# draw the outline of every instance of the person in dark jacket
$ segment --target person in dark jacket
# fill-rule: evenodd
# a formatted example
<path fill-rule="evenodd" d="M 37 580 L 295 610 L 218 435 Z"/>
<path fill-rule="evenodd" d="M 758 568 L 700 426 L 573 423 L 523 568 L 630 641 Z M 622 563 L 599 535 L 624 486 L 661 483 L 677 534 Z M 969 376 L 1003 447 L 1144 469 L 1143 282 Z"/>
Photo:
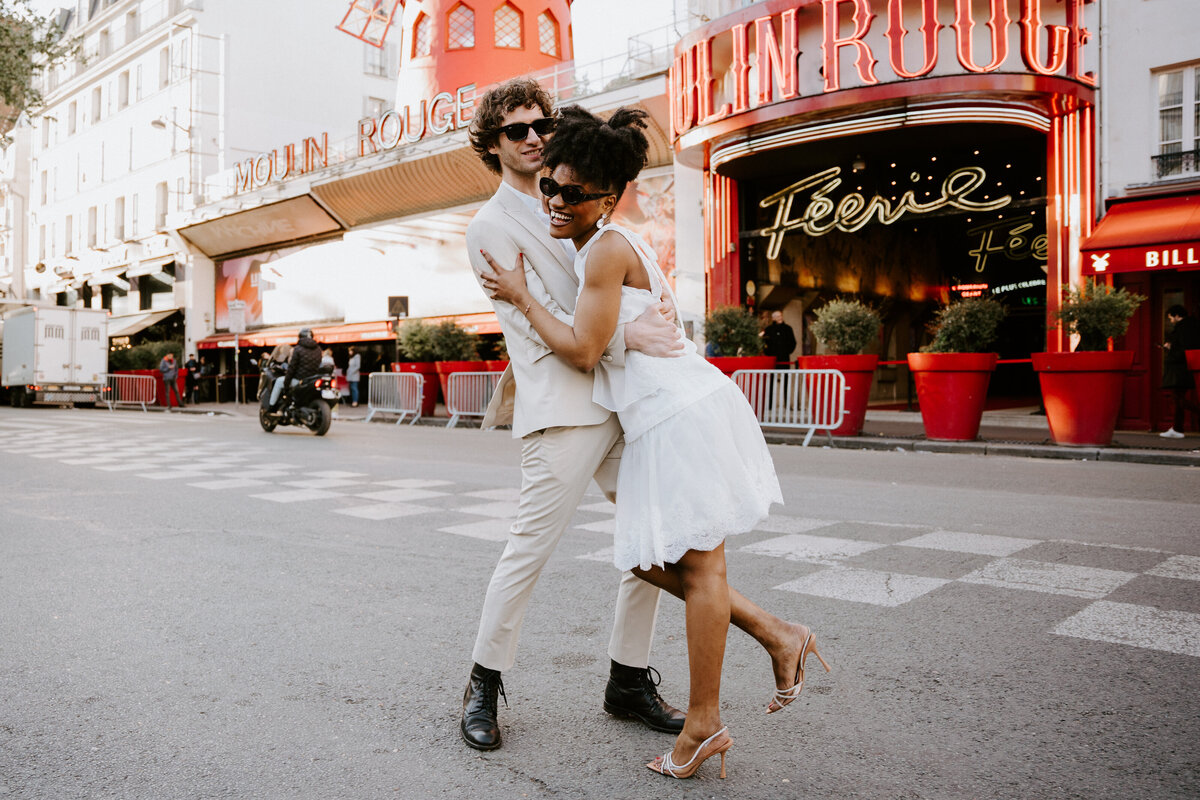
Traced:
<path fill-rule="evenodd" d="M 791 362 L 791 355 L 796 347 L 796 339 L 793 329 L 783 321 L 783 313 L 777 310 L 771 313 L 770 322 L 764 329 L 762 334 L 764 353 L 775 358 L 777 369 L 785 369 L 789 367 Z"/>
<path fill-rule="evenodd" d="M 1164 351 L 1162 388 L 1171 390 L 1174 403 L 1173 426 L 1159 435 L 1165 438 L 1183 438 L 1185 427 L 1185 410 L 1191 410 L 1195 415 L 1200 416 L 1200 405 L 1187 394 L 1196 386 L 1186 361 L 1186 351 L 1200 349 L 1200 322 L 1189 316 L 1183 305 L 1173 305 L 1167 311 L 1167 320 L 1173 325 L 1162 346 Z"/>
<path fill-rule="evenodd" d="M 321 367 L 322 351 L 320 347 L 312 337 L 311 329 L 305 328 L 300 330 L 298 342 L 292 350 L 288 363 L 288 368 L 283 378 L 277 381 L 272 389 L 271 402 L 272 409 L 277 408 L 279 400 L 285 387 L 290 388 L 300 383 L 303 379 L 319 373 Z"/>

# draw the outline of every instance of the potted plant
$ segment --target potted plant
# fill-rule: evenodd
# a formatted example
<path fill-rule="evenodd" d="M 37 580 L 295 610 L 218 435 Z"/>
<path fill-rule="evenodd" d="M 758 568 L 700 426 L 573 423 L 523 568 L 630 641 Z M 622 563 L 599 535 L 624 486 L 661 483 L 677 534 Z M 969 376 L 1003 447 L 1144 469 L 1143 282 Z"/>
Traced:
<path fill-rule="evenodd" d="M 428 326 L 419 320 L 409 320 L 402 325 L 398 331 L 397 344 L 398 353 L 402 361 L 393 364 L 393 372 L 413 372 L 423 375 L 421 416 L 432 416 L 435 410 L 438 393 L 438 382 L 436 378 L 435 354 L 433 345 L 432 326 Z"/>
<path fill-rule="evenodd" d="M 776 363 L 774 357 L 762 355 L 762 343 L 758 321 L 749 310 L 735 306 L 725 306 L 712 309 L 706 316 L 704 322 L 705 328 L 704 333 L 708 346 L 706 359 L 728 376 L 740 369 L 772 369 Z"/>
<path fill-rule="evenodd" d="M 1007 312 L 999 302 L 985 298 L 970 298 L 942 307 L 931 327 L 933 341 L 919 352 L 907 354 L 908 365 L 913 376 L 926 435 L 930 440 L 969 441 L 977 438 L 991 375 L 999 356 L 993 352 L 985 352 L 997 338 L 999 325 Z"/>
<path fill-rule="evenodd" d="M 436 369 L 443 399 L 449 397 L 448 384 L 450 375 L 456 372 L 467 372 L 486 371 L 486 367 L 479 358 L 478 353 L 479 335 L 458 325 L 452 320 L 446 320 L 431 327 L 430 334 Z"/>
<path fill-rule="evenodd" d="M 802 356 L 797 360 L 801 369 L 834 369 L 844 373 L 847 389 L 845 403 L 846 413 L 840 426 L 832 431 L 832 435 L 855 436 L 861 434 L 875 369 L 878 362 L 878 354 L 863 354 L 863 350 L 877 340 L 882 324 L 878 313 L 871 306 L 852 299 L 834 299 L 814 312 L 816 319 L 811 328 L 814 337 L 829 353 L 821 355 Z"/>
<path fill-rule="evenodd" d="M 1089 280 L 1078 287 L 1070 288 L 1055 316 L 1071 333 L 1080 336 L 1074 352 L 1032 353 L 1033 366 L 1038 375 L 1048 422 L 1053 439 L 1057 444 L 1103 446 L 1110 444 L 1121 404 L 1125 375 L 1133 364 L 1134 351 L 1107 351 L 1109 339 L 1124 335 L 1132 316 L 1145 297 Z"/>

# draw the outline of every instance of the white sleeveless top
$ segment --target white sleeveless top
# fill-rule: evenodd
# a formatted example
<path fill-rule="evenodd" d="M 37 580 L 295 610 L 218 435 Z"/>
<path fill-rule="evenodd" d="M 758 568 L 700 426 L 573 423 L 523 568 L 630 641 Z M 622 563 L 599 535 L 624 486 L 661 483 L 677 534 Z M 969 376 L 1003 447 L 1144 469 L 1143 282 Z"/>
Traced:
<path fill-rule="evenodd" d="M 575 266 L 582 290 L 588 257 L 593 244 L 610 231 L 625 238 L 637 253 L 648 275 L 651 291 L 622 285 L 618 324 L 631 322 L 665 297 L 675 309 L 681 337 L 686 345 L 682 357 L 654 358 L 637 351 L 628 351 L 624 368 L 610 368 L 602 362 L 596 367 L 593 397 L 595 403 L 618 414 L 627 443 L 636 439 L 649 429 L 712 393 L 730 384 L 730 380 L 702 357 L 693 342 L 683 337 L 678 304 L 658 264 L 653 250 L 637 233 L 617 225 L 605 224 L 576 255 Z"/>

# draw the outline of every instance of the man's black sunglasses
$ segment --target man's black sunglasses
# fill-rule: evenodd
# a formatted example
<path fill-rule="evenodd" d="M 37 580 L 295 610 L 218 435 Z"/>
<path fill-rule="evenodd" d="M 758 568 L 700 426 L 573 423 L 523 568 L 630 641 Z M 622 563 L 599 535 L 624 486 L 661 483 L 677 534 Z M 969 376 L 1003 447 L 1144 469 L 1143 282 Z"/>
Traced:
<path fill-rule="evenodd" d="M 571 184 L 561 185 L 551 178 L 544 177 L 539 180 L 540 191 L 548 198 L 552 198 L 560 194 L 564 202 L 569 205 L 576 205 L 583 202 L 602 198 L 614 194 L 614 192 L 585 193 L 581 186 Z"/>
<path fill-rule="evenodd" d="M 544 117 L 530 122 L 515 123 L 498 128 L 498 132 L 504 134 L 510 141 L 519 142 L 526 139 L 531 127 L 538 136 L 544 136 L 554 131 L 558 121 L 551 117 Z"/>

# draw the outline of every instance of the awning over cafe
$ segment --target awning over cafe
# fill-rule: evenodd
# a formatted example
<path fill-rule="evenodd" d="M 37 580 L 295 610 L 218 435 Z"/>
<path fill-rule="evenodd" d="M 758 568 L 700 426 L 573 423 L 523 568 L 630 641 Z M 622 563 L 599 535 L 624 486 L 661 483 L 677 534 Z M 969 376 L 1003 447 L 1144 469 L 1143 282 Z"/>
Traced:
<path fill-rule="evenodd" d="M 1200 269 L 1200 193 L 1180 196 L 1125 200 L 1114 204 L 1092 234 L 1081 244 L 1082 274 L 1089 275 L 1164 269 Z"/>
<path fill-rule="evenodd" d="M 312 325 L 313 337 L 320 345 L 369 341 L 389 341 L 395 338 L 390 320 L 330 325 Z M 252 330 L 236 336 L 240 347 L 271 347 L 281 343 L 295 344 L 301 325 L 293 325 Z M 453 320 L 461 326 L 480 334 L 501 332 L 494 312 L 479 313 L 454 316 L 424 318 L 424 322 L 434 324 L 446 320 Z M 234 333 L 218 333 L 197 341 L 199 349 L 234 347 Z"/>

